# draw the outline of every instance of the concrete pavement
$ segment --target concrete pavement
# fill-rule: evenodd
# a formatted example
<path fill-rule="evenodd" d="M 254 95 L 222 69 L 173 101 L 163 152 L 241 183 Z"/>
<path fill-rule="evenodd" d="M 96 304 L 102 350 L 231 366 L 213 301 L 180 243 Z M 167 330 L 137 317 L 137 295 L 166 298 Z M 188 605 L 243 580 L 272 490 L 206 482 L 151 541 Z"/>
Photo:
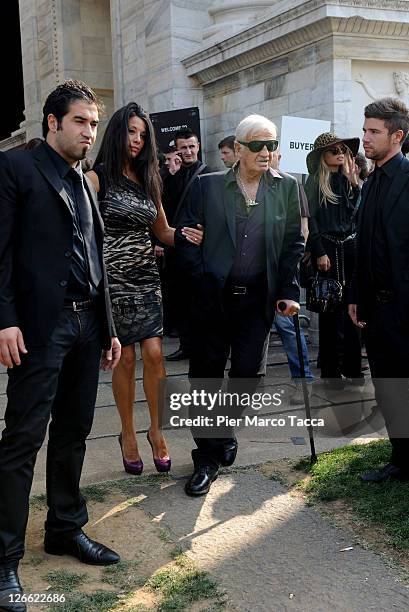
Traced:
<path fill-rule="evenodd" d="M 403 612 L 409 609 L 409 596 L 398 572 L 387 565 L 380 557 L 356 543 L 353 536 L 331 526 L 327 520 L 280 484 L 267 478 L 249 466 L 284 457 L 290 458 L 309 455 L 306 431 L 294 441 L 294 432 L 284 428 L 270 437 L 254 428 L 246 428 L 238 431 L 239 447 L 237 469 L 223 473 L 213 485 L 209 496 L 188 500 L 183 491 L 184 480 L 191 472 L 190 450 L 192 445 L 189 429 L 167 431 L 167 438 L 173 461 L 172 477 L 164 487 L 145 487 L 145 498 L 139 506 L 148 514 L 168 527 L 174 537 L 201 568 L 208 570 L 225 588 L 232 603 L 240 612 L 277 612 L 288 611 L 311 612 L 379 610 L 395 609 Z M 102 372 L 99 384 L 95 421 L 87 446 L 87 453 L 83 474 L 83 485 L 126 477 L 123 471 L 118 441 L 119 421 L 113 401 L 109 375 Z M 149 425 L 147 409 L 140 386 L 141 369 L 139 361 L 137 375 L 139 385 L 135 413 L 141 453 L 145 464 L 144 474 L 155 472 L 145 433 Z M 287 375 L 286 361 L 277 337 L 273 336 L 270 345 L 268 375 L 276 378 Z M 39 453 L 32 493 L 44 493 L 45 475 L 45 447 Z M 321 451 L 351 442 L 345 438 L 317 439 L 317 450 Z M 166 365 L 170 376 L 180 380 L 186 377 L 187 362 Z M 6 372 L 0 372 L 0 419 L 4 416 Z M 165 340 L 165 355 L 175 348 L 176 342 Z M 341 551 L 352 546 L 353 550 Z"/>

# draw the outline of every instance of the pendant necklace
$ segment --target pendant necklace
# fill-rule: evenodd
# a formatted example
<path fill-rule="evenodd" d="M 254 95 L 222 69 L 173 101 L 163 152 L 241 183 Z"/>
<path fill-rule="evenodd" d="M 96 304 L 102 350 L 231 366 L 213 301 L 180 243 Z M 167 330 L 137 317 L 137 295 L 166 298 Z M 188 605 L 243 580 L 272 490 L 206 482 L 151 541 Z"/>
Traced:
<path fill-rule="evenodd" d="M 245 199 L 247 210 L 249 211 L 251 207 L 257 206 L 258 202 L 254 199 L 249 196 L 245 188 L 244 184 L 240 175 L 240 171 L 238 169 L 237 173 L 237 177 L 239 185 Z"/>

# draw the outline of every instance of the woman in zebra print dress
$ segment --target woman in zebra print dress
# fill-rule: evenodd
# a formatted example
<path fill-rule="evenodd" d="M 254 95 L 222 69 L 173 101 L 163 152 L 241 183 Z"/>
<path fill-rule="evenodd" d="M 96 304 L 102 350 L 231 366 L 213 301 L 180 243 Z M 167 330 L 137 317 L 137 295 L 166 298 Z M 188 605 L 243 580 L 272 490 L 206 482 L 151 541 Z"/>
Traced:
<path fill-rule="evenodd" d="M 122 451 L 124 468 L 128 473 L 141 474 L 143 465 L 138 449 L 133 418 L 133 409 L 135 398 L 135 368 L 136 364 L 135 343 L 140 343 L 143 366 L 143 385 L 150 413 L 151 423 L 147 437 L 152 449 L 155 466 L 158 471 L 169 471 L 171 462 L 165 440 L 159 425 L 158 412 L 158 399 L 159 383 L 166 375 L 163 363 L 162 344 L 162 302 L 159 275 L 150 238 L 150 230 L 166 245 L 174 245 L 174 228 L 169 227 L 161 203 L 161 186 L 153 127 L 145 111 L 135 103 L 130 103 L 114 113 L 107 126 L 93 170 L 88 173 L 96 188 L 105 225 L 105 240 L 104 251 L 114 319 L 118 336 L 122 345 L 121 359 L 113 374 L 112 387 L 121 420 L 122 430 L 119 439 Z M 202 231 L 185 227 L 183 232 L 188 240 L 197 244 L 201 243 Z"/>

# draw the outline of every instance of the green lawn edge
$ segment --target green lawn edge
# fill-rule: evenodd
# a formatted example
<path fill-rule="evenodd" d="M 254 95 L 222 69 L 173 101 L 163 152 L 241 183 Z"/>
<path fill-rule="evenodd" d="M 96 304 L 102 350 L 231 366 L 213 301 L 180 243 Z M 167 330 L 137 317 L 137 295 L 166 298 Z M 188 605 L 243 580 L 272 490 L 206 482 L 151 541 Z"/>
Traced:
<path fill-rule="evenodd" d="M 310 502 L 331 502 L 337 500 L 343 500 L 361 520 L 372 526 L 381 527 L 387 536 L 389 544 L 399 551 L 409 550 L 409 483 L 391 480 L 379 484 L 363 482 L 360 478 L 361 474 L 369 470 L 383 466 L 390 460 L 391 447 L 389 441 L 383 440 L 362 444 L 349 445 L 319 455 L 317 463 L 310 465 L 308 459 L 303 459 L 294 465 L 294 470 L 303 470 L 311 476 L 302 480 L 298 486 L 306 495 Z"/>

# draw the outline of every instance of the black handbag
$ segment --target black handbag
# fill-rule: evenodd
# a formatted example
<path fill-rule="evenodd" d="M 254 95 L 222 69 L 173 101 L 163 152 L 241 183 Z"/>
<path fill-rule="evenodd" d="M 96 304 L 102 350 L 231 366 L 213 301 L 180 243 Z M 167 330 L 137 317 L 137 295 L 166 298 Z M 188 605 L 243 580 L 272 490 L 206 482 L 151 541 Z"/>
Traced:
<path fill-rule="evenodd" d="M 311 279 L 306 290 L 306 308 L 312 312 L 323 313 L 332 312 L 338 308 L 342 303 L 343 292 L 341 283 L 337 280 L 320 276 L 317 271 L 315 278 Z"/>

